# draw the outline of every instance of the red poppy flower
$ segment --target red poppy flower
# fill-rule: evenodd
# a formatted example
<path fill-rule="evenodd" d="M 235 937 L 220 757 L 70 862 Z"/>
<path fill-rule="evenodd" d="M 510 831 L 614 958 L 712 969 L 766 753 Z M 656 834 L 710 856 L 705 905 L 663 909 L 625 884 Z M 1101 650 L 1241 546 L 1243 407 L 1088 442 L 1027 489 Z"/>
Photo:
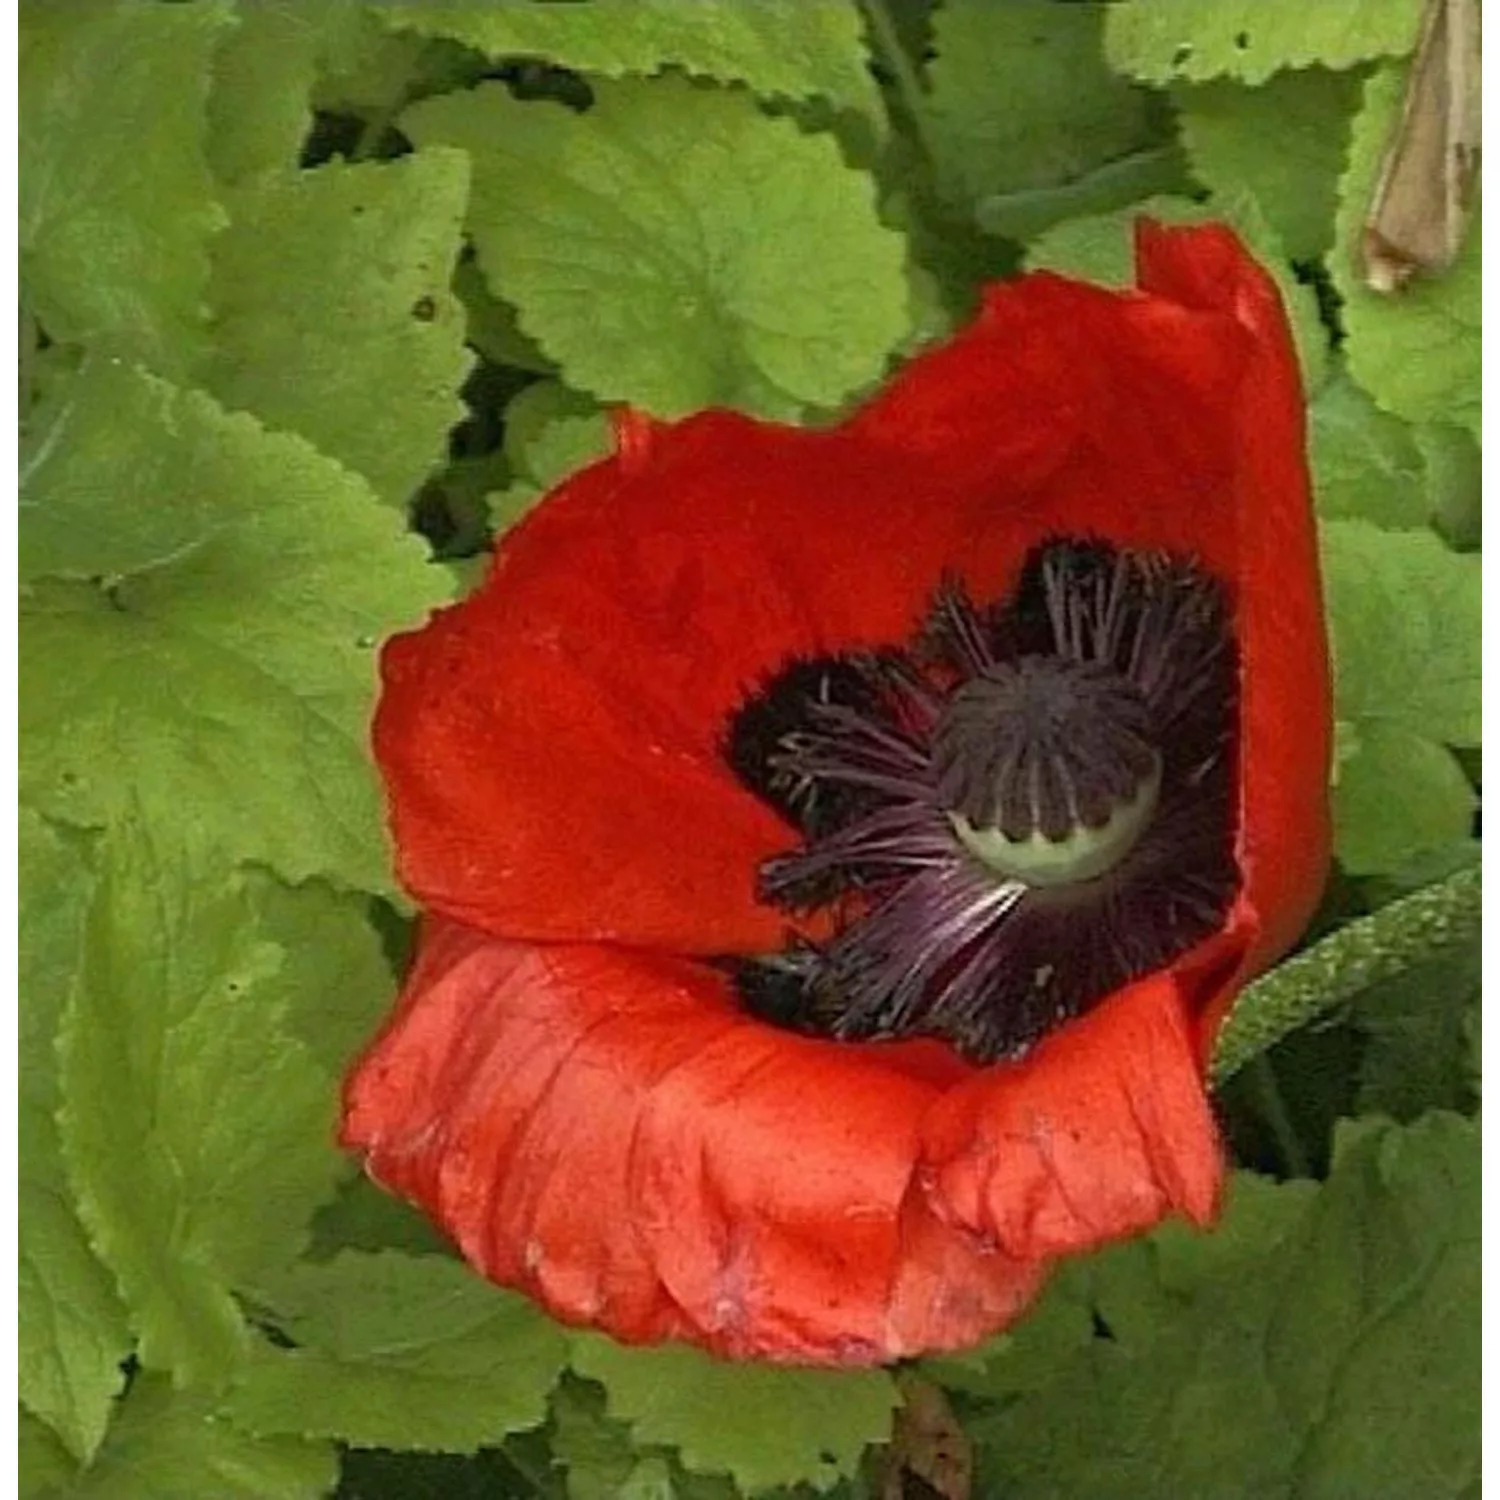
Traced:
<path fill-rule="evenodd" d="M 975 1342 L 1018 1314 L 1055 1258 L 1142 1230 L 1169 1213 L 1212 1219 L 1223 1167 L 1204 1076 L 1214 1033 L 1239 985 L 1293 942 L 1317 899 L 1327 862 L 1328 683 L 1297 369 L 1277 293 L 1227 229 L 1140 227 L 1137 290 L 1118 293 L 1040 273 L 990 288 L 978 318 L 836 428 L 812 432 L 709 411 L 675 424 L 623 419 L 618 454 L 564 483 L 503 540 L 480 590 L 386 647 L 375 735 L 404 882 L 426 909 L 419 956 L 395 1015 L 349 1077 L 343 1138 L 381 1183 L 425 1208 L 484 1274 L 628 1342 L 683 1338 L 729 1356 L 856 1365 Z"/>

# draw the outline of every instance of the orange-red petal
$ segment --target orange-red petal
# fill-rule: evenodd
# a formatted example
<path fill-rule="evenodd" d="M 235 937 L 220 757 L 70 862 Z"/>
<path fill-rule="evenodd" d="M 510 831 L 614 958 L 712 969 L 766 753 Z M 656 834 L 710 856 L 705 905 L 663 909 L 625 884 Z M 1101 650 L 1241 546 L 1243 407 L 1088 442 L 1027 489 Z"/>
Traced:
<path fill-rule="evenodd" d="M 606 947 L 521 945 L 493 939 L 450 923 L 431 924 L 400 1008 L 347 1081 L 343 1139 L 382 1184 L 424 1207 L 487 1277 L 530 1293 L 562 1320 L 599 1327 L 628 1342 L 683 1338 L 726 1356 L 828 1364 L 871 1364 L 930 1349 L 966 1346 L 1013 1319 L 1045 1275 L 1045 1260 L 1015 1256 L 941 1221 L 913 1178 L 925 1116 L 943 1090 L 972 1071 L 944 1050 L 925 1044 L 853 1048 L 777 1032 L 738 1013 L 718 972 L 681 960 Z"/>

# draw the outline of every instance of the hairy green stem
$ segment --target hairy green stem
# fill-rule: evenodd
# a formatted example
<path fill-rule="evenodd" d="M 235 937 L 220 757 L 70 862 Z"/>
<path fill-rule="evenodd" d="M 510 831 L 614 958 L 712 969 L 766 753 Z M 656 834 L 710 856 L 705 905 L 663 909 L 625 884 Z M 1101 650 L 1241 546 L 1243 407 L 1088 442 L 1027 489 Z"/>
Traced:
<path fill-rule="evenodd" d="M 1219 1037 L 1211 1074 L 1215 1083 L 1221 1084 L 1283 1037 L 1373 985 L 1440 958 L 1456 947 L 1477 940 L 1480 926 L 1481 874 L 1475 865 L 1352 922 L 1249 985 L 1240 996 Z"/>

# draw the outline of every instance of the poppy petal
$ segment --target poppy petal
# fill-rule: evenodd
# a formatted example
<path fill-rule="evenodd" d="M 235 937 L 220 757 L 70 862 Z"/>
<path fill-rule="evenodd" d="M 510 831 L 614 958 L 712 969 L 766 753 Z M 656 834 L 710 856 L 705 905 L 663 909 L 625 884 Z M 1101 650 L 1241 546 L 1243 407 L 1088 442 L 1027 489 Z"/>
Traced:
<path fill-rule="evenodd" d="M 1330 856 L 1331 820 L 1328 787 L 1332 748 L 1331 692 L 1313 509 L 1306 459 L 1304 406 L 1299 371 L 1287 321 L 1273 282 L 1222 225 L 1173 230 L 1147 222 L 1138 226 L 1138 275 L 1144 289 L 1183 305 L 1230 313 L 1250 337 L 1252 350 L 1232 412 L 1234 427 L 1233 507 L 1237 540 L 1237 625 L 1241 662 L 1241 754 L 1238 862 L 1244 875 L 1242 904 L 1259 929 L 1246 968 L 1262 969 L 1296 941 L 1321 896 Z M 1203 1012 L 1204 1035 L 1210 1040 L 1234 993 L 1227 991 Z"/>
<path fill-rule="evenodd" d="M 781 942 L 786 919 L 754 901 L 753 872 L 759 861 L 790 846 L 790 830 L 735 780 L 722 755 L 727 720 L 746 695 L 790 659 L 901 640 L 917 623 L 948 560 L 972 552 L 977 516 L 995 496 L 960 495 L 911 460 L 901 464 L 846 430 L 813 432 L 710 411 L 675 425 L 622 420 L 623 452 L 563 484 L 500 542 L 489 577 L 473 596 L 384 648 L 383 689 L 374 727 L 403 883 L 423 905 L 501 935 L 536 939 L 624 941 L 688 952 L 762 951 Z M 1056 424 L 1037 433 L 1017 428 L 994 451 L 1011 457 L 1018 476 L 1059 462 L 1068 437 Z"/>
<path fill-rule="evenodd" d="M 1224 1169 L 1217 1128 L 1205 1091 L 1192 1016 L 1238 966 L 1243 940 L 1219 935 L 1169 971 L 1153 974 L 1116 993 L 1087 1015 L 1047 1037 L 1023 1060 L 981 1071 L 937 1100 L 925 1124 L 920 1176 L 937 1215 L 994 1241 L 1003 1253 L 1022 1260 L 1081 1252 L 1146 1229 L 1174 1211 L 1205 1225 L 1216 1211 Z"/>
<path fill-rule="evenodd" d="M 943 1088 L 970 1075 L 968 1067 L 933 1045 L 852 1048 L 775 1031 L 738 1013 L 718 972 L 680 960 L 600 946 L 524 946 L 444 922 L 429 923 L 420 958 L 396 1015 L 349 1077 L 342 1142 L 364 1153 L 372 1176 L 425 1208 L 490 1279 L 528 1291 L 563 1320 L 600 1327 L 627 1342 L 685 1338 L 723 1355 L 810 1363 L 871 1364 L 922 1350 L 969 1345 L 1013 1318 L 1035 1293 L 1046 1266 L 1013 1257 L 937 1220 L 912 1181 L 921 1123 Z"/>

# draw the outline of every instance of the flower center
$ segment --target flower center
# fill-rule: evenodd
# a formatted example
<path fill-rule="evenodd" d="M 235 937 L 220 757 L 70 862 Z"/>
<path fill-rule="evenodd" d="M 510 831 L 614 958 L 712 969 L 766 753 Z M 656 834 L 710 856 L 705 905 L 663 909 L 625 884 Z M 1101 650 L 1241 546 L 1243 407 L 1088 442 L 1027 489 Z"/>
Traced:
<path fill-rule="evenodd" d="M 938 799 L 963 847 L 994 872 L 1029 886 L 1058 886 L 1095 879 L 1120 863 L 1150 823 L 1161 788 L 1162 758 L 1154 742 L 1150 709 L 1140 691 L 1113 667 L 1050 655 L 1031 655 L 993 665 L 952 692 L 935 729 L 932 748 Z"/>
<path fill-rule="evenodd" d="M 766 1022 L 844 1041 L 939 1036 L 976 1063 L 1017 1056 L 1127 982 L 1169 962 L 1222 925 L 1241 881 L 1235 853 L 1238 661 L 1231 600 L 1219 582 L 1189 560 L 1061 538 L 1044 541 L 1028 556 L 1010 596 L 980 608 L 955 580 L 944 581 L 913 644 L 791 662 L 748 697 L 729 724 L 724 751 L 738 775 L 801 832 L 800 844 L 761 863 L 758 894 L 791 913 L 821 912 L 832 932 L 818 943 L 794 938 L 782 952 L 728 961 L 742 1004 Z"/>

